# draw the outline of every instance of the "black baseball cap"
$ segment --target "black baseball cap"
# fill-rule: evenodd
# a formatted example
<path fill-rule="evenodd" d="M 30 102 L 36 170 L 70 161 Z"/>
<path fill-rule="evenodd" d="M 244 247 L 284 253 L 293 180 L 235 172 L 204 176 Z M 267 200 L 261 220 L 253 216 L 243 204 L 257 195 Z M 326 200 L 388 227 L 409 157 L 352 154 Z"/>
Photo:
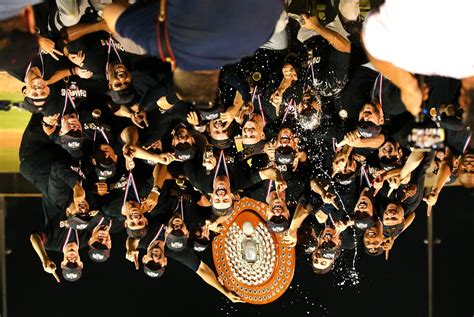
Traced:
<path fill-rule="evenodd" d="M 404 223 L 403 222 L 397 225 L 389 226 L 387 226 L 383 225 L 383 235 L 386 237 L 393 237 L 397 236 L 402 232 L 404 227 Z"/>
<path fill-rule="evenodd" d="M 231 138 L 230 137 L 226 139 L 222 140 L 217 140 L 209 136 L 208 138 L 212 144 L 216 147 L 220 149 L 225 149 L 231 147 L 233 144 L 233 142 Z"/>
<path fill-rule="evenodd" d="M 211 211 L 212 209 L 213 214 L 219 217 L 220 216 L 225 216 L 229 214 L 233 211 L 233 205 L 229 206 L 231 207 L 225 208 L 216 208 L 213 206 L 211 206 Z"/>
<path fill-rule="evenodd" d="M 261 140 L 254 144 L 247 144 L 243 143 L 243 147 L 247 155 L 262 153 L 265 145 L 265 140 Z"/>
<path fill-rule="evenodd" d="M 369 213 L 363 212 L 357 212 L 356 210 L 354 218 L 354 225 L 357 229 L 362 230 L 364 230 L 373 226 L 375 222 L 373 217 L 368 214 Z"/>
<path fill-rule="evenodd" d="M 275 159 L 276 163 L 281 165 L 292 164 L 295 158 L 295 151 L 289 146 L 279 146 L 275 151 Z"/>
<path fill-rule="evenodd" d="M 166 245 L 170 250 L 177 251 L 181 251 L 187 247 L 187 238 L 184 234 L 182 230 L 173 230 L 167 235 L 166 240 Z"/>
<path fill-rule="evenodd" d="M 334 176 L 335 181 L 342 185 L 348 185 L 352 183 L 355 179 L 356 178 L 356 174 L 355 172 L 351 172 L 346 174 L 338 173 Z"/>
<path fill-rule="evenodd" d="M 81 150 L 83 142 L 83 139 L 82 132 L 78 131 L 69 131 L 69 132 L 61 136 L 59 136 L 59 142 L 62 148 L 68 152 L 71 156 L 77 158 L 82 156 L 82 152 Z"/>
<path fill-rule="evenodd" d="M 110 255 L 110 249 L 105 245 L 97 241 L 90 245 L 90 247 L 88 253 L 90 259 L 95 262 L 100 263 L 107 261 Z"/>
<path fill-rule="evenodd" d="M 175 146 L 173 147 L 175 155 L 176 158 L 181 161 L 186 161 L 190 160 L 194 158 L 196 152 L 196 148 L 191 144 L 187 142 L 183 143 L 179 143 Z"/>
<path fill-rule="evenodd" d="M 49 96 L 45 98 L 35 99 L 33 99 L 29 97 L 25 97 L 23 102 L 20 105 L 20 107 L 32 113 L 39 113 L 44 110 L 45 106 L 48 101 L 50 97 Z M 34 103 L 36 102 L 43 102 L 45 103 L 41 106 L 36 106 Z"/>
<path fill-rule="evenodd" d="M 99 178 L 107 179 L 112 177 L 114 176 L 116 172 L 116 168 L 115 164 L 108 164 L 98 163 L 95 167 L 95 169 L 96 173 Z"/>
<path fill-rule="evenodd" d="M 358 130 L 362 138 L 371 138 L 376 136 L 380 134 L 382 128 L 371 121 L 367 121 L 361 120 L 358 123 Z"/>
<path fill-rule="evenodd" d="M 211 108 L 207 109 L 201 108 L 196 106 L 199 112 L 201 119 L 204 120 L 208 121 L 215 120 L 220 118 L 220 106 L 216 105 L 215 105 Z"/>
<path fill-rule="evenodd" d="M 197 252 L 201 252 L 205 250 L 206 250 L 210 243 L 210 240 L 204 239 L 195 239 L 193 242 L 193 249 Z"/>
<path fill-rule="evenodd" d="M 380 158 L 379 161 L 380 168 L 386 171 L 396 168 L 400 167 L 401 163 L 400 162 L 396 162 L 398 161 L 397 157 L 390 157 L 390 158 L 383 156 L 385 157 Z"/>
<path fill-rule="evenodd" d="M 135 90 L 131 88 L 127 88 L 119 91 L 114 91 L 110 90 L 106 92 L 106 96 L 107 95 L 111 98 L 112 102 L 118 105 L 126 105 L 130 104 L 134 101 L 135 97 Z"/>
<path fill-rule="evenodd" d="M 132 230 L 134 229 L 127 228 L 126 231 L 129 238 L 141 239 L 145 237 L 148 231 L 148 228 L 145 226 L 144 228 L 138 229 Z"/>
<path fill-rule="evenodd" d="M 164 273 L 165 271 L 165 267 L 161 266 L 162 265 L 153 261 L 148 261 L 150 262 L 145 263 L 143 267 L 143 270 L 145 274 L 152 278 L 157 278 L 161 277 Z"/>
<path fill-rule="evenodd" d="M 68 262 L 63 268 L 62 266 L 62 275 L 64 279 L 70 282 L 74 282 L 80 279 L 82 275 L 82 268 L 76 263 L 72 263 Z"/>
<path fill-rule="evenodd" d="M 267 221 L 267 225 L 271 231 L 276 232 L 282 232 L 288 229 L 289 225 L 289 220 L 284 217 L 280 215 L 281 216 L 273 216 Z"/>
<path fill-rule="evenodd" d="M 92 218 L 91 216 L 87 215 L 78 215 L 78 214 L 74 216 L 68 216 L 68 218 L 67 220 L 70 228 L 73 229 L 79 230 L 83 230 L 87 228 L 89 223 Z"/>
<path fill-rule="evenodd" d="M 322 242 L 320 247 L 321 251 L 321 256 L 326 259 L 334 260 L 339 256 L 340 252 L 340 246 L 338 246 L 332 241 L 328 241 L 330 242 L 323 241 L 325 242 Z"/>

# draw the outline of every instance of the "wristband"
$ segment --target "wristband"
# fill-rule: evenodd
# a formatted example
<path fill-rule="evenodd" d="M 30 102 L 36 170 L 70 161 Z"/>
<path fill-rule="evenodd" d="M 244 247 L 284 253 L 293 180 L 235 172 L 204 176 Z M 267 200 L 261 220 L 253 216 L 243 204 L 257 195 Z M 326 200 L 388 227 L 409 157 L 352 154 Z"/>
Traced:
<path fill-rule="evenodd" d="M 154 186 L 151 191 L 157 193 L 159 196 L 161 194 L 160 189 L 158 186 Z"/>

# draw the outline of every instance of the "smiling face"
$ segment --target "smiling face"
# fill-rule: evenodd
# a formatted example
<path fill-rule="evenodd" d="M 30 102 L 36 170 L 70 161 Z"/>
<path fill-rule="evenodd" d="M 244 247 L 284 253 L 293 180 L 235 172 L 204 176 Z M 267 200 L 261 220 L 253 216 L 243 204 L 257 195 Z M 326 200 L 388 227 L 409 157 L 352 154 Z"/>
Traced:
<path fill-rule="evenodd" d="M 30 98 L 34 100 L 39 99 L 43 99 L 48 97 L 50 93 L 50 89 L 47 84 L 47 83 L 43 78 L 40 71 L 37 67 L 31 68 L 26 77 L 26 85 L 23 91 L 23 95 Z M 34 101 L 35 106 L 40 106 L 44 105 L 44 101 Z"/>
<path fill-rule="evenodd" d="M 378 157 L 379 159 L 384 158 L 391 159 L 395 159 L 398 161 L 402 158 L 402 154 L 403 154 L 398 142 L 394 142 L 386 141 L 378 150 Z"/>
<path fill-rule="evenodd" d="M 393 203 L 389 203 L 385 209 L 383 215 L 382 223 L 386 226 L 394 226 L 400 224 L 404 221 L 404 211 L 401 205 Z"/>
<path fill-rule="evenodd" d="M 375 105 L 375 106 L 371 104 L 365 104 L 359 113 L 359 121 L 368 121 L 372 122 L 378 126 L 383 124 L 384 122 L 383 113 L 380 104 Z"/>
<path fill-rule="evenodd" d="M 72 113 L 68 114 L 65 114 L 61 119 L 61 128 L 59 134 L 60 136 L 66 134 L 71 131 L 82 131 L 82 125 L 80 122 L 76 113 Z"/>
<path fill-rule="evenodd" d="M 230 187 L 229 177 L 220 175 L 216 177 L 214 181 L 213 188 L 213 192 L 211 195 L 211 203 L 214 208 L 221 209 L 225 209 L 231 207 L 232 201 L 233 196 Z"/>
<path fill-rule="evenodd" d="M 295 135 L 291 129 L 287 128 L 282 128 L 277 136 L 276 147 L 283 146 L 289 146 L 295 150 L 296 150 L 296 142 Z"/>
<path fill-rule="evenodd" d="M 110 249 L 112 245 L 111 241 L 111 237 L 108 229 L 108 225 L 101 225 L 101 226 L 94 228 L 94 229 L 88 242 L 89 246 L 96 242 L 98 242 L 103 245 Z"/>
<path fill-rule="evenodd" d="M 165 256 L 164 249 L 164 242 L 159 240 L 155 240 L 157 241 L 152 242 L 148 248 L 147 253 L 143 256 L 142 261 L 145 264 L 151 261 L 155 263 L 159 263 L 164 268 L 167 264 L 167 257 Z"/>
<path fill-rule="evenodd" d="M 83 268 L 83 263 L 80 258 L 78 246 L 76 242 L 70 242 L 65 245 L 65 247 L 63 253 L 63 261 L 61 262 L 61 266 L 63 267 L 68 263 L 76 263 L 79 267 Z"/>
<path fill-rule="evenodd" d="M 187 143 L 193 145 L 195 142 L 194 137 L 190 134 L 189 130 L 184 127 L 181 127 L 176 130 L 172 140 L 172 146 L 174 146 L 174 148 L 177 144 L 184 143 L 182 144 Z"/>
<path fill-rule="evenodd" d="M 462 185 L 463 186 L 467 188 L 473 188 L 474 186 L 474 154 L 470 153 L 466 153 L 462 158 L 459 163 L 459 171 L 458 178 Z"/>
<path fill-rule="evenodd" d="M 127 218 L 124 223 L 126 228 L 128 228 L 132 230 L 136 230 L 144 228 L 148 223 L 147 217 L 145 219 L 144 213 L 139 203 L 134 201 L 127 201 L 121 213 Z"/>
<path fill-rule="evenodd" d="M 242 128 L 242 138 L 243 138 L 242 142 L 245 144 L 252 145 L 257 143 L 265 139 L 265 135 L 263 131 L 263 120 L 261 115 L 253 113 L 250 117 L 248 121 L 246 122 Z"/>
<path fill-rule="evenodd" d="M 364 232 L 363 240 L 364 246 L 369 253 L 372 254 L 376 254 L 382 246 L 383 240 L 383 238 L 384 240 L 382 223 L 380 221 L 376 221 L 373 227 L 367 228 Z"/>
<path fill-rule="evenodd" d="M 266 210 L 266 217 L 269 221 L 272 217 L 277 216 L 281 216 L 288 220 L 290 216 L 286 205 L 283 199 L 280 198 L 275 191 L 274 191 L 270 193 L 269 198 L 269 202 L 268 207 Z"/>
<path fill-rule="evenodd" d="M 113 91 L 120 91 L 129 88 L 131 84 L 132 78 L 131 74 L 128 69 L 124 65 L 119 63 L 120 64 L 111 64 L 108 71 L 109 79 L 109 88 Z"/>
<path fill-rule="evenodd" d="M 356 204 L 355 208 L 355 212 L 364 212 L 370 215 L 371 216 L 373 216 L 373 204 L 370 193 L 368 188 L 365 188 L 361 193 L 359 199 Z"/>
<path fill-rule="evenodd" d="M 224 130 L 225 124 L 219 119 L 215 120 L 211 120 L 208 124 L 209 129 L 209 133 L 212 138 L 216 140 L 227 140 L 229 137 L 226 130 L 225 128 Z"/>

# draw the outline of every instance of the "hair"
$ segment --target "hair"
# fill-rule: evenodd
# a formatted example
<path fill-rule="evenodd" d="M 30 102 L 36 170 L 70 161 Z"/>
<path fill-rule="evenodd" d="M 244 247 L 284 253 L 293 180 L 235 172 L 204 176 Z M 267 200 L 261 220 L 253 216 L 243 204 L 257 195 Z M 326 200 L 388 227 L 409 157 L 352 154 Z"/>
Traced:
<path fill-rule="evenodd" d="M 173 73 L 173 83 L 176 93 L 181 99 L 195 103 L 197 108 L 203 108 L 205 109 L 210 108 L 202 105 L 208 105 L 215 102 L 217 94 L 218 86 L 219 70 L 209 71 L 186 71 L 178 67 Z"/>

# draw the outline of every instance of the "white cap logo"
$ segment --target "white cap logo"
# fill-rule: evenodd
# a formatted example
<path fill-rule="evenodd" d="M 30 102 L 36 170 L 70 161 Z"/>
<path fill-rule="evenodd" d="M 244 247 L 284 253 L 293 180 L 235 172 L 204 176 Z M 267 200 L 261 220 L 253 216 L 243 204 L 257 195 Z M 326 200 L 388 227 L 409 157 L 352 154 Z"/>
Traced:
<path fill-rule="evenodd" d="M 77 278 L 78 275 L 74 273 L 67 273 L 66 276 L 68 279 L 73 279 Z"/>
<path fill-rule="evenodd" d="M 102 254 L 94 253 L 93 252 L 92 256 L 94 259 L 99 260 L 103 260 L 104 258 L 104 256 Z"/>
<path fill-rule="evenodd" d="M 67 144 L 69 148 L 75 149 L 79 147 L 80 145 L 80 143 L 78 142 L 74 141 L 72 142 L 68 142 Z"/>
<path fill-rule="evenodd" d="M 171 245 L 172 248 L 181 248 L 183 247 L 183 243 L 181 242 L 172 242 Z"/>

